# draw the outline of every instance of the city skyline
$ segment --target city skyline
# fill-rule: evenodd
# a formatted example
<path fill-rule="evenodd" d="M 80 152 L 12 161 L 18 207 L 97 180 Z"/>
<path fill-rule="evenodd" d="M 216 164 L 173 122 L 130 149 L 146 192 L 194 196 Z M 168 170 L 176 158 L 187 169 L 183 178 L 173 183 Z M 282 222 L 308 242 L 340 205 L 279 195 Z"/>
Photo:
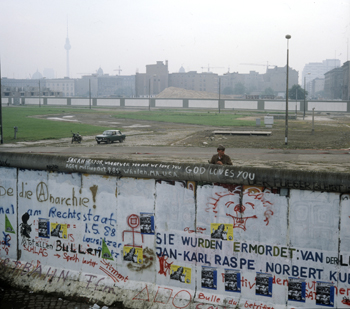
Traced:
<path fill-rule="evenodd" d="M 73 1 L 47 2 L 40 0 L 31 3 L 21 0 L 14 2 L 0 1 L 0 51 L 2 76 L 10 78 L 30 78 L 37 70 L 42 73 L 47 68 L 53 68 L 56 78 L 63 78 L 66 74 L 66 51 L 64 47 L 67 36 L 67 18 L 68 20 L 70 48 L 69 55 L 70 78 L 79 78 L 83 75 L 95 73 L 100 66 L 106 74 L 115 75 L 119 74 L 124 75 L 133 75 L 137 72 L 144 73 L 148 64 L 168 60 L 170 73 L 177 72 L 182 65 L 186 71 L 206 72 L 209 70 L 220 75 L 229 71 L 243 73 L 254 71 L 265 74 L 267 65 L 282 67 L 286 66 L 286 33 L 292 36 L 289 43 L 289 66 L 299 72 L 299 80 L 305 64 L 312 62 L 321 62 L 326 59 L 339 59 L 342 65 L 349 58 L 350 18 L 350 2 L 338 0 L 334 1 L 280 1 L 274 0 L 262 2 L 256 1 L 217 1 L 214 6 L 211 1 L 171 1 L 163 2 L 158 0 L 125 2 L 104 0 L 99 2 L 77 0 Z"/>

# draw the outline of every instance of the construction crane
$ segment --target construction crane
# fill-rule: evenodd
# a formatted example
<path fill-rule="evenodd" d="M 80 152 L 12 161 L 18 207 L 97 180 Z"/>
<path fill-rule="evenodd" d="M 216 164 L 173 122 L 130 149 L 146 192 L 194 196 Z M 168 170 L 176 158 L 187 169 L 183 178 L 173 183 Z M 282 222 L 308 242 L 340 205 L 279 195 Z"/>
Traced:
<path fill-rule="evenodd" d="M 210 67 L 208 63 L 208 67 L 201 67 L 202 71 L 204 69 L 208 69 L 208 72 L 210 72 L 210 69 L 217 68 L 225 68 L 223 67 Z"/>
<path fill-rule="evenodd" d="M 113 70 L 116 71 L 118 71 L 118 75 L 120 75 L 120 73 L 122 70 L 121 68 L 120 70 L 120 65 L 118 69 Z"/>

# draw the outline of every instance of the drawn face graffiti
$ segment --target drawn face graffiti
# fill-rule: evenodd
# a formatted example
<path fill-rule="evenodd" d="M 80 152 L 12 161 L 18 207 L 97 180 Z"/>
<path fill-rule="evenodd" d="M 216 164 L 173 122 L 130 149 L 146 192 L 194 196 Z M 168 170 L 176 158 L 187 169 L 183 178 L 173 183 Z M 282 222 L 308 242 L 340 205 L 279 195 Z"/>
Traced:
<path fill-rule="evenodd" d="M 269 190 L 262 190 L 264 188 L 247 186 L 243 187 L 240 186 L 229 187 L 227 191 L 215 192 L 214 197 L 210 197 L 210 201 L 207 205 L 206 211 L 215 213 L 215 217 L 220 216 L 226 216 L 233 219 L 233 228 L 239 228 L 246 231 L 247 227 L 247 220 L 252 219 L 257 219 L 260 217 L 264 217 L 264 221 L 268 226 L 270 217 L 273 216 L 272 203 L 268 201 L 270 192 Z"/>

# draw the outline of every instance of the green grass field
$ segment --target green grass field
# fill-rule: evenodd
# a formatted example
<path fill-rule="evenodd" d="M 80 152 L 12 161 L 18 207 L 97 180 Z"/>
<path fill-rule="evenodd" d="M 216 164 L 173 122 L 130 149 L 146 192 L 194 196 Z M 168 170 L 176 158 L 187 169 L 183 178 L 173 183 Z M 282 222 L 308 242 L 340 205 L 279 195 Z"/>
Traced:
<path fill-rule="evenodd" d="M 70 122 L 65 122 L 34 118 L 33 116 L 40 115 L 69 115 L 90 113 L 111 115 L 112 117 L 119 118 L 156 121 L 216 126 L 254 126 L 256 122 L 237 120 L 237 118 L 243 117 L 243 113 L 224 112 L 220 113 L 210 111 L 205 111 L 201 112 L 188 110 L 184 111 L 167 109 L 148 111 L 132 111 L 110 110 L 82 108 L 58 107 L 44 107 L 21 106 L 17 107 L 2 107 L 3 139 L 5 143 L 17 141 L 32 141 L 48 139 L 55 139 L 71 137 L 71 131 L 78 132 L 84 136 L 100 134 L 102 131 L 110 128 L 106 127 Z M 17 139 L 14 141 L 14 127 L 18 126 Z"/>
<path fill-rule="evenodd" d="M 83 135 L 93 135 L 101 133 L 103 130 L 108 129 L 108 127 L 96 126 L 81 124 L 79 123 L 55 121 L 43 119 L 32 118 L 32 116 L 39 115 L 55 115 L 65 113 L 71 115 L 78 113 L 94 113 L 94 110 L 84 109 L 69 109 L 49 107 L 20 107 L 2 108 L 3 136 L 4 142 L 14 142 L 14 126 L 18 127 L 17 137 L 16 141 L 32 141 L 48 139 L 57 139 L 67 137 L 71 137 L 71 131 L 78 132 Z"/>
<path fill-rule="evenodd" d="M 120 118 L 135 119 L 142 120 L 157 121 L 166 122 L 181 123 L 201 125 L 218 126 L 254 126 L 256 122 L 252 121 L 237 120 L 237 118 L 240 118 L 244 115 L 240 114 L 223 112 L 222 113 L 212 112 L 207 112 L 187 111 L 185 112 L 176 110 L 172 110 L 166 109 L 168 110 L 143 111 L 133 112 L 119 112 L 113 117 Z"/>

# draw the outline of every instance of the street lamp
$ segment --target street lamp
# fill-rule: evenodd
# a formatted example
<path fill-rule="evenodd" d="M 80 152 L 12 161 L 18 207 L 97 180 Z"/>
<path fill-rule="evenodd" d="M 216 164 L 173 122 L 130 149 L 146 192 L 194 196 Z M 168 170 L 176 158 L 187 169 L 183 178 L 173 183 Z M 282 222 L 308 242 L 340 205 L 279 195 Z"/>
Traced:
<path fill-rule="evenodd" d="M 287 40 L 287 63 L 286 80 L 286 110 L 285 127 L 285 145 L 289 144 L 288 143 L 288 94 L 288 86 L 289 68 L 289 40 L 291 37 L 291 35 L 286 35 L 285 37 Z"/>
<path fill-rule="evenodd" d="M 39 107 L 41 107 L 41 97 L 40 92 L 41 94 L 40 82 L 40 78 L 39 80 Z"/>
<path fill-rule="evenodd" d="M 306 103 L 306 75 L 305 73 L 304 80 L 304 107 L 303 120 L 305 119 L 305 115 Z M 310 73 L 307 73 L 308 76 Z"/>
<path fill-rule="evenodd" d="M 151 100 L 151 89 L 150 91 L 151 85 L 151 76 L 149 79 L 149 88 L 148 86 L 149 90 L 149 110 L 150 112 Z"/>
<path fill-rule="evenodd" d="M 220 107 L 221 93 L 221 80 L 219 76 L 219 100 L 218 104 L 219 114 L 220 112 Z"/>
<path fill-rule="evenodd" d="M 91 80 L 89 77 L 89 109 L 91 109 Z"/>

